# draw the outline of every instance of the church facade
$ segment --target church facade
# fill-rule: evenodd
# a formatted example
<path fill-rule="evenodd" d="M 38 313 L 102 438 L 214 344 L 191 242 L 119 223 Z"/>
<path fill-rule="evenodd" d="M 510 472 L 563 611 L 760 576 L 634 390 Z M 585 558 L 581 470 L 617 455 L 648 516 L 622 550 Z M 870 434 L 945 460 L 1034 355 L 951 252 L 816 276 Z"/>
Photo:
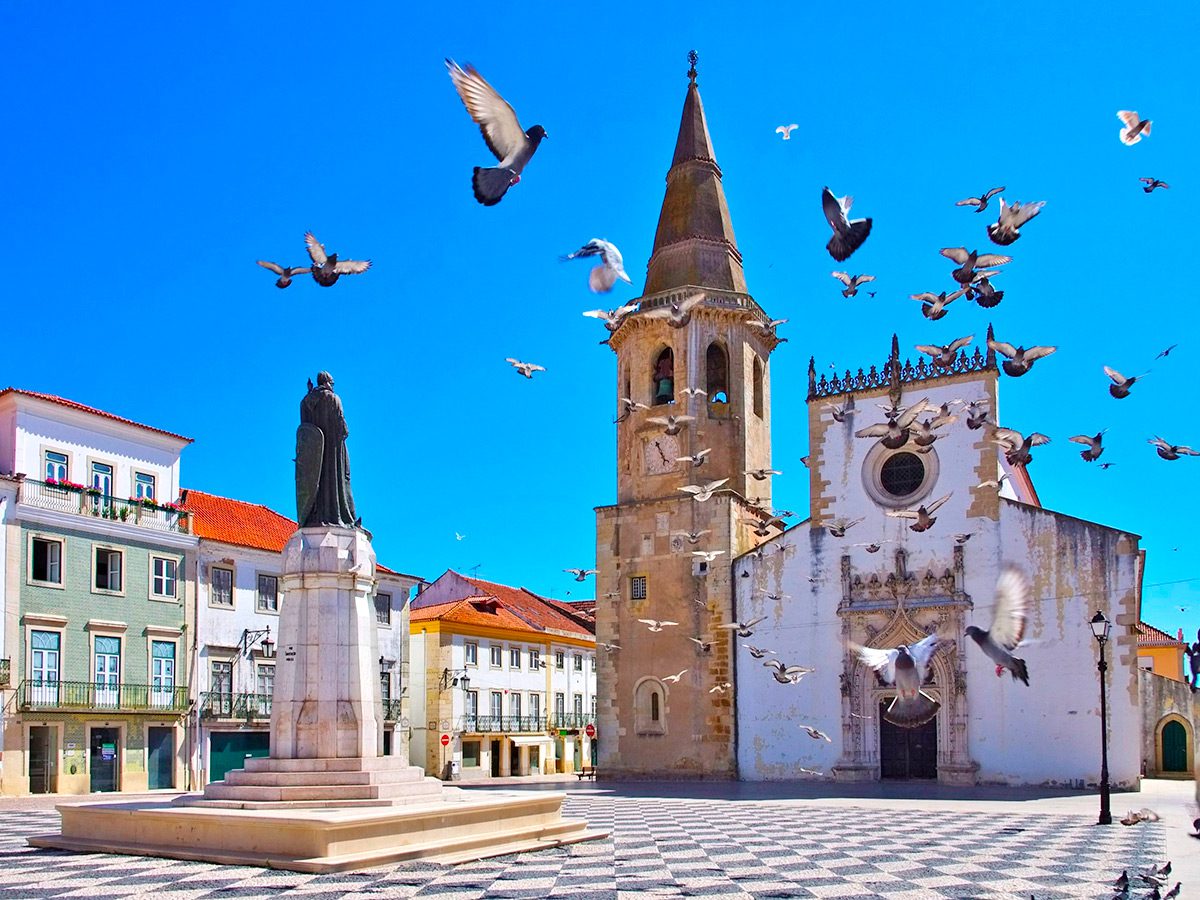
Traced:
<path fill-rule="evenodd" d="M 811 364 L 808 390 L 810 507 L 808 520 L 784 530 L 770 515 L 770 355 L 777 345 L 767 312 L 749 295 L 693 69 L 641 303 L 610 337 L 617 360 L 617 504 L 597 508 L 597 641 L 615 648 L 598 654 L 599 767 L 609 777 L 874 780 L 931 779 L 953 784 L 991 783 L 1084 786 L 1099 781 L 1099 695 L 1096 642 L 1087 623 L 1098 609 L 1114 623 L 1107 668 L 1109 765 L 1113 786 L 1137 787 L 1140 721 L 1134 631 L 1142 567 L 1137 535 L 1043 509 L 1026 469 L 1010 465 L 985 429 L 969 430 L 961 419 L 923 453 L 910 444 L 891 450 L 854 432 L 884 419 L 877 407 L 979 400 L 996 416 L 1000 375 L 993 354 L 964 350 L 948 368 L 902 362 L 895 339 L 886 360 L 856 375 L 818 379 Z M 898 728 L 880 716 L 895 693 L 859 663 L 852 646 L 893 647 L 936 632 L 942 638 L 924 690 L 940 704 L 935 719 L 917 728 Z M 963 634 L 967 625 L 990 627 L 998 572 L 1010 562 L 1031 578 L 1035 599 L 1020 655 L 1028 662 L 1030 686 L 997 675 L 994 664 Z M 931 529 L 918 533 L 889 513 L 948 496 Z M 813 670 L 794 684 L 777 682 L 767 665 L 772 659 Z M 668 415 L 695 417 L 670 429 L 648 420 Z M 720 626 L 757 619 L 748 638 Z M 827 526 L 861 519 L 839 538 Z M 680 489 L 713 487 L 703 502 Z M 826 733 L 831 740 L 811 739 L 804 725 Z M 771 652 L 755 659 L 750 646 Z"/>

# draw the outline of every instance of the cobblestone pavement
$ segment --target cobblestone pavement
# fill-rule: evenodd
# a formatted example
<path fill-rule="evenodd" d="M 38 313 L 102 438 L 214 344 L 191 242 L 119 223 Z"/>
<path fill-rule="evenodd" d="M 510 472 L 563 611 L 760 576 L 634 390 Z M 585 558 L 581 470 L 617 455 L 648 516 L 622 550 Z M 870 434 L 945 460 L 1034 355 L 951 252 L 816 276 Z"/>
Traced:
<path fill-rule="evenodd" d="M 573 791 L 565 802 L 565 814 L 585 817 L 596 827 L 613 829 L 611 839 L 450 867 L 412 862 L 353 873 L 317 875 L 139 857 L 33 850 L 24 839 L 58 829 L 56 812 L 0 808 L 0 898 L 66 897 L 237 898 L 345 898 L 408 897 L 451 898 L 618 898 L 686 896 L 836 898 L 883 898 L 887 900 L 1104 898 L 1113 896 L 1107 887 L 1123 868 L 1134 870 L 1164 861 L 1163 824 L 1098 828 L 1083 816 L 1037 812 L 1013 803 L 1011 811 L 922 810 L 861 805 L 811 806 L 799 801 L 697 799 Z"/>

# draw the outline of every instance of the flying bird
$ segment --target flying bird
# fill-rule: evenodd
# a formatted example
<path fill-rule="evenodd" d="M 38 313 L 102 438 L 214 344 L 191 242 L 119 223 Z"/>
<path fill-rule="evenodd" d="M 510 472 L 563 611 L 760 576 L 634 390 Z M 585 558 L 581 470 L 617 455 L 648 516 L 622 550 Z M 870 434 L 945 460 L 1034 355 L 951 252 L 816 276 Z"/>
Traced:
<path fill-rule="evenodd" d="M 974 206 L 977 214 L 987 209 L 988 201 L 994 196 L 1003 192 L 1006 188 L 1002 186 L 987 191 L 979 197 L 968 197 L 955 203 L 956 206 Z"/>
<path fill-rule="evenodd" d="M 802 727 L 811 739 L 822 740 L 832 743 L 832 739 L 825 733 L 811 726 L 803 725 Z"/>
<path fill-rule="evenodd" d="M 1005 292 L 1001 290 L 996 290 L 991 283 L 989 276 L 980 275 L 966 290 L 968 300 L 976 303 L 983 309 L 993 308 L 999 304 L 1003 298 Z"/>
<path fill-rule="evenodd" d="M 695 421 L 696 417 L 689 415 L 669 415 L 665 416 L 660 416 L 648 417 L 645 421 L 649 424 L 662 425 L 666 435 L 677 435 L 682 431 L 685 424 L 689 422 Z"/>
<path fill-rule="evenodd" d="M 827 404 L 824 408 L 830 411 L 834 421 L 840 423 L 844 423 L 847 415 L 852 414 L 854 407 L 854 398 L 851 396 L 840 406 L 833 404 Z"/>
<path fill-rule="evenodd" d="M 1004 199 L 1000 197 L 1000 211 L 998 221 L 987 226 L 987 232 L 993 243 L 1004 246 L 1014 243 L 1020 236 L 1020 228 L 1038 215 L 1046 203 L 1042 201 L 1023 204 L 1015 201 L 1010 205 L 1006 205 Z"/>
<path fill-rule="evenodd" d="M 329 287 L 336 283 L 340 276 L 365 273 L 371 266 L 371 261 L 339 260 L 337 253 L 326 255 L 324 247 L 311 232 L 307 232 L 304 237 L 307 249 L 314 265 L 310 269 L 313 278 L 320 286 Z"/>
<path fill-rule="evenodd" d="M 954 537 L 956 544 L 962 545 L 967 543 L 973 535 L 973 531 L 968 533 L 960 533 L 955 535 Z"/>
<path fill-rule="evenodd" d="M 1009 343 L 988 339 L 986 346 L 1006 357 L 1002 365 L 1003 370 L 1012 377 L 1019 377 L 1027 373 L 1032 367 L 1035 361 L 1050 355 L 1056 351 L 1057 347 L 1053 346 L 1033 346 L 1027 349 L 1023 346 L 1015 347 Z"/>
<path fill-rule="evenodd" d="M 1171 461 L 1179 459 L 1182 456 L 1200 456 L 1200 451 L 1197 451 L 1187 446 L 1179 445 L 1172 445 L 1159 437 L 1155 437 L 1147 441 L 1149 443 L 1155 445 L 1158 456 L 1165 460 Z"/>
<path fill-rule="evenodd" d="M 798 665 L 788 665 L 779 660 L 769 660 L 763 663 L 764 667 L 772 669 L 772 675 L 779 684 L 799 684 L 802 677 L 816 670 Z"/>
<path fill-rule="evenodd" d="M 703 465 L 707 458 L 712 453 L 712 448 L 704 448 L 690 455 L 677 457 L 678 461 L 686 462 L 690 462 L 693 466 L 697 468 Z"/>
<path fill-rule="evenodd" d="M 610 291 L 618 279 L 631 284 L 631 280 L 624 270 L 622 255 L 613 243 L 597 238 L 592 238 L 580 248 L 562 257 L 563 261 L 590 256 L 600 256 L 601 264 L 593 268 L 589 275 L 589 289 L 595 293 L 601 293 Z"/>
<path fill-rule="evenodd" d="M 684 485 L 677 490 L 691 494 L 697 502 L 702 502 L 706 501 L 712 497 L 714 492 L 728 481 L 728 478 L 707 482 L 701 485 Z"/>
<path fill-rule="evenodd" d="M 602 320 L 607 330 L 611 332 L 617 330 L 623 322 L 625 317 L 637 309 L 637 304 L 627 304 L 616 309 L 606 310 L 601 309 L 585 311 L 581 315 Z"/>
<path fill-rule="evenodd" d="M 706 639 L 694 637 L 689 637 L 688 640 L 696 644 L 700 648 L 701 652 L 707 653 L 710 652 L 714 642 L 710 639 Z"/>
<path fill-rule="evenodd" d="M 762 481 L 773 475 L 783 475 L 781 471 L 768 468 L 759 468 L 745 471 L 744 474 L 751 476 L 757 481 Z"/>
<path fill-rule="evenodd" d="M 1050 443 L 1050 437 L 1036 431 L 1026 437 L 1012 429 L 997 427 L 992 427 L 988 438 L 998 444 L 1004 449 L 1007 462 L 1011 465 L 1018 465 L 1027 466 L 1032 462 L 1031 447 Z"/>
<path fill-rule="evenodd" d="M 454 86 L 472 119 L 479 125 L 483 138 L 489 149 L 499 162 L 499 166 L 488 168 L 474 167 L 472 183 L 475 198 L 481 205 L 490 206 L 498 204 L 510 187 L 520 181 L 521 174 L 535 153 L 540 143 L 548 135 L 540 124 L 523 131 L 513 109 L 489 83 L 469 64 L 464 69 L 452 60 L 446 58 L 445 63 Z"/>
<path fill-rule="evenodd" d="M 693 310 L 704 300 L 704 294 L 695 294 L 681 300 L 671 302 L 669 306 L 655 309 L 648 315 L 652 317 L 666 319 L 668 325 L 673 328 L 684 328 L 691 320 Z"/>
<path fill-rule="evenodd" d="M 679 393 L 689 397 L 693 397 L 702 396 L 707 397 L 707 391 L 694 387 L 684 387 L 679 389 Z"/>
<path fill-rule="evenodd" d="M 1122 143 L 1128 146 L 1138 143 L 1143 137 L 1151 134 L 1151 120 L 1140 120 L 1137 111 L 1123 110 L 1117 112 L 1118 119 L 1123 123 L 1119 133 L 1119 137 Z"/>
<path fill-rule="evenodd" d="M 898 449 L 908 442 L 910 435 L 910 427 L 919 415 L 928 408 L 928 398 L 923 399 L 907 409 L 892 409 L 888 411 L 887 422 L 868 426 L 855 432 L 855 436 L 861 438 L 880 438 L 883 446 L 888 449 Z"/>
<path fill-rule="evenodd" d="M 777 334 L 777 329 L 779 325 L 787 323 L 788 319 L 775 319 L 764 322 L 752 319 L 746 322 L 747 326 L 762 330 L 767 334 L 774 338 L 781 343 L 787 342 L 787 338 L 779 338 Z"/>
<path fill-rule="evenodd" d="M 1146 373 L 1140 375 L 1127 378 L 1114 369 L 1106 365 L 1103 369 L 1105 373 L 1113 382 L 1109 387 L 1109 392 L 1115 399 L 1122 399 L 1128 396 L 1134 383 L 1140 379 L 1145 377 Z"/>
<path fill-rule="evenodd" d="M 663 631 L 665 627 L 678 625 L 679 623 L 667 620 L 639 619 L 638 621 L 648 626 L 649 631 L 656 633 Z"/>
<path fill-rule="evenodd" d="M 790 140 L 790 135 L 792 131 L 799 127 L 799 125 L 794 123 L 789 125 L 780 125 L 775 129 L 775 133 L 781 134 L 783 140 Z"/>
<path fill-rule="evenodd" d="M 911 728 L 917 727 L 933 719 L 940 707 L 940 703 L 921 689 L 927 676 L 930 663 L 939 643 L 938 634 L 931 634 L 914 644 L 885 649 L 853 645 L 857 655 L 863 664 L 874 670 L 885 683 L 896 687 L 897 693 L 883 715 L 884 719 L 900 727 Z"/>
<path fill-rule="evenodd" d="M 1106 430 L 1091 437 L 1084 435 L 1078 435 L 1070 437 L 1068 441 L 1087 445 L 1088 449 L 1080 452 L 1081 458 L 1089 462 L 1095 461 L 1103 452 L 1102 437 Z"/>
<path fill-rule="evenodd" d="M 678 683 L 681 678 L 689 669 L 683 669 L 678 674 L 663 676 L 661 680 L 665 682 Z"/>
<path fill-rule="evenodd" d="M 840 518 L 824 524 L 824 526 L 830 535 L 835 538 L 844 538 L 847 531 L 854 526 L 864 521 L 864 517 L 851 520 Z"/>
<path fill-rule="evenodd" d="M 751 637 L 753 633 L 752 629 L 756 625 L 765 620 L 766 616 L 760 616 L 745 622 L 736 621 L 719 625 L 718 628 L 733 630 L 738 637 L 745 638 Z"/>
<path fill-rule="evenodd" d="M 724 694 L 728 690 L 732 688 L 732 683 L 728 682 L 722 682 L 715 685 L 709 689 L 709 694 L 716 693 Z"/>
<path fill-rule="evenodd" d="M 1006 264 L 1012 261 L 1012 257 L 995 254 L 981 254 L 973 250 L 968 252 L 964 246 L 957 248 L 944 248 L 939 251 L 941 255 L 959 264 L 959 268 L 952 271 L 952 277 L 965 288 L 969 286 L 982 275 L 991 276 L 998 273 L 992 272 L 978 272 L 977 269 L 989 269 L 994 266 Z"/>
<path fill-rule="evenodd" d="M 974 625 L 968 626 L 965 632 L 996 665 L 996 673 L 999 677 L 1005 669 L 1009 670 L 1014 680 L 1019 680 L 1029 686 L 1029 677 L 1025 661 L 1012 655 L 1024 636 L 1029 609 L 1032 601 L 1032 586 L 1029 578 L 1023 570 L 1012 564 L 1005 564 L 996 585 L 993 619 L 989 630 L 985 631 Z"/>
<path fill-rule="evenodd" d="M 694 545 L 699 543 L 701 537 L 712 532 L 706 528 L 704 530 L 688 532 L 689 531 L 675 532 L 676 535 L 684 538 L 689 543 Z"/>
<path fill-rule="evenodd" d="M 831 276 L 839 280 L 845 285 L 845 289 L 841 292 L 844 297 L 848 298 L 857 295 L 859 285 L 875 281 L 875 276 L 871 275 L 854 275 L 852 276 L 847 273 L 838 271 L 832 271 Z"/>
<path fill-rule="evenodd" d="M 759 648 L 753 645 L 747 644 L 741 645 L 748 650 L 753 659 L 763 659 L 767 654 L 774 654 L 775 651 L 767 649 Z"/>
<path fill-rule="evenodd" d="M 461 541 L 465 539 L 466 535 L 465 535 L 461 533 L 455 532 L 455 536 L 457 541 Z"/>
<path fill-rule="evenodd" d="M 710 551 L 692 551 L 693 556 L 703 560 L 704 562 L 711 563 L 719 556 L 726 552 L 723 550 L 712 550 Z"/>
<path fill-rule="evenodd" d="M 540 371 L 545 371 L 544 367 L 539 365 L 520 361 L 514 358 L 506 358 L 506 362 L 510 363 L 516 370 L 521 375 L 527 378 L 532 378 L 533 372 Z"/>
<path fill-rule="evenodd" d="M 966 423 L 968 428 L 972 430 L 977 430 L 983 427 L 987 423 L 989 412 L 986 406 L 988 401 L 984 400 L 976 400 L 970 402 L 966 408 Z"/>
<path fill-rule="evenodd" d="M 953 365 L 960 349 L 969 345 L 974 340 L 974 334 L 954 339 L 950 344 L 941 346 L 935 345 L 916 345 L 915 349 L 922 353 L 930 355 L 934 364 L 939 367 L 946 368 Z"/>
<path fill-rule="evenodd" d="M 1155 358 L 1156 359 L 1168 357 L 1171 352 L 1179 345 L 1177 344 L 1172 344 L 1164 350 L 1157 354 Z"/>
<path fill-rule="evenodd" d="M 822 191 L 822 205 L 825 216 L 834 234 L 827 244 L 827 250 L 835 261 L 842 262 L 851 256 L 866 240 L 871 230 L 872 218 L 849 220 L 847 215 L 853 203 L 853 197 L 848 195 L 840 199 L 835 197 L 827 186 Z"/>
<path fill-rule="evenodd" d="M 585 582 L 588 575 L 598 574 L 598 570 L 594 569 L 576 568 L 569 568 L 562 571 L 571 574 L 575 576 L 574 580 L 578 582 Z"/>
<path fill-rule="evenodd" d="M 258 260 L 256 264 L 280 276 L 275 283 L 276 287 L 281 289 L 286 288 L 290 285 L 294 276 L 300 274 L 306 274 L 312 271 L 311 267 L 284 267 L 269 261 Z"/>
<path fill-rule="evenodd" d="M 949 293 L 942 291 L 939 295 L 931 292 L 925 292 L 915 295 L 911 295 L 911 299 L 922 302 L 922 314 L 928 319 L 936 321 L 944 317 L 947 313 L 946 307 L 952 302 L 965 294 L 966 288 Z"/>
<path fill-rule="evenodd" d="M 611 653 L 615 650 L 619 650 L 622 648 L 614 643 L 602 642 L 601 645 L 607 653 Z"/>
<path fill-rule="evenodd" d="M 886 514 L 890 517 L 909 519 L 914 520 L 913 524 L 909 526 L 910 530 L 920 533 L 926 531 L 937 521 L 937 517 L 931 515 L 953 496 L 953 491 L 928 504 L 922 504 L 916 509 L 887 510 Z"/>
<path fill-rule="evenodd" d="M 910 430 L 910 438 L 915 445 L 918 453 L 928 453 L 935 442 L 940 436 L 936 431 L 957 421 L 958 417 L 947 412 L 914 423 Z"/>
<path fill-rule="evenodd" d="M 1145 193 L 1149 194 L 1158 188 L 1169 189 L 1171 185 L 1159 179 L 1147 177 L 1143 177 L 1138 180 L 1144 184 L 1143 189 Z"/>

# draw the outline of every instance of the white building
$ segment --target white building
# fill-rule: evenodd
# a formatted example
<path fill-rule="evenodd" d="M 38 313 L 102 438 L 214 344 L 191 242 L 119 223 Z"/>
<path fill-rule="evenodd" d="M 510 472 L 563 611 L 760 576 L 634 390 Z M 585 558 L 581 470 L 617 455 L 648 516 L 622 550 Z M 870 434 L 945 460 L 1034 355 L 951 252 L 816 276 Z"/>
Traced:
<path fill-rule="evenodd" d="M 281 593 L 282 549 L 297 527 L 294 521 L 266 507 L 188 489 L 182 500 L 193 514 L 200 540 L 195 641 L 196 703 L 191 732 L 196 736 L 190 753 L 200 784 L 222 779 L 229 768 L 240 768 L 245 757 L 269 754 L 271 698 L 273 693 L 279 613 L 285 599 Z M 406 659 L 407 607 L 410 591 L 421 580 L 381 566 L 377 566 L 376 619 L 379 627 L 380 673 L 385 723 L 382 748 L 387 755 L 406 755 L 408 746 Z"/>
<path fill-rule="evenodd" d="M 456 766 L 464 779 L 577 771 L 593 764 L 596 703 L 596 648 L 593 618 L 580 606 L 542 597 L 522 588 L 513 588 L 447 571 L 414 598 L 410 615 L 413 712 L 412 760 L 431 774 L 447 778 Z"/>

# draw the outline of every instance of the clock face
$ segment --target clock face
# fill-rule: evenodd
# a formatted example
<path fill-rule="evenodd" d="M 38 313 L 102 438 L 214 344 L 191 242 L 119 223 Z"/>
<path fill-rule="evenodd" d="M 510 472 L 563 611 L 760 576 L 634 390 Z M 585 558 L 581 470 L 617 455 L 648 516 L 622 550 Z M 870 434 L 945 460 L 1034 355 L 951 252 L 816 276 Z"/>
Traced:
<path fill-rule="evenodd" d="M 659 474 L 675 471 L 680 450 L 676 436 L 660 434 L 649 438 L 645 441 L 643 450 L 644 454 L 645 469 L 648 474 Z"/>

